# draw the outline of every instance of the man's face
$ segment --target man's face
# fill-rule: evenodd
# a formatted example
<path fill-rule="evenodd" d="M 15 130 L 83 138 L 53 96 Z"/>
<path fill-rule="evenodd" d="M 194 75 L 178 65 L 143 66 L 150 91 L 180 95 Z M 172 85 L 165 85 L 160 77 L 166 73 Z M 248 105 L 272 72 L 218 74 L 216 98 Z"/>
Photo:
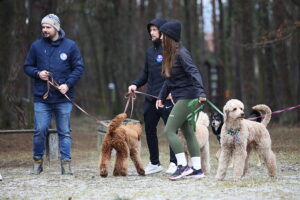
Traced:
<path fill-rule="evenodd" d="M 151 40 L 153 41 L 159 38 L 159 31 L 157 27 L 153 25 L 151 27 L 150 25 L 150 30 Z"/>
<path fill-rule="evenodd" d="M 44 36 L 44 37 L 49 38 L 51 39 L 55 37 L 57 33 L 57 30 L 52 26 L 48 24 L 44 23 L 43 25 L 42 23 L 42 32 Z"/>

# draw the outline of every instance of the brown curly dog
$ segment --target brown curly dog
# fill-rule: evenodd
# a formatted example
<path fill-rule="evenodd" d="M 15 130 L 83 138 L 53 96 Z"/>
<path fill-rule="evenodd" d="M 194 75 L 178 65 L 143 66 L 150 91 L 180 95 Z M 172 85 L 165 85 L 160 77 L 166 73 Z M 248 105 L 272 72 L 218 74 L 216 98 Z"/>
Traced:
<path fill-rule="evenodd" d="M 248 165 L 247 163 L 251 151 L 255 148 L 262 157 L 267 168 L 268 168 L 269 176 L 272 177 L 276 176 L 276 159 L 274 154 L 271 148 L 271 140 L 270 135 L 266 127 L 270 120 L 271 116 L 271 111 L 269 107 L 265 105 L 261 104 L 252 108 L 258 110 L 262 110 L 266 112 L 266 116 L 261 123 L 248 120 L 244 118 L 244 106 L 242 102 L 236 99 L 228 100 L 223 109 L 224 115 L 224 124 L 221 131 L 221 151 L 218 164 L 218 168 L 216 176 L 217 180 L 223 180 L 226 174 L 226 171 L 231 157 L 234 156 L 233 177 L 235 181 L 240 179 L 246 173 Z"/>
<path fill-rule="evenodd" d="M 140 124 L 135 124 L 129 123 L 126 125 L 122 125 L 122 123 L 127 116 L 124 112 L 115 117 L 109 125 L 108 130 L 104 137 L 101 150 L 100 161 L 100 176 L 107 177 L 108 173 L 108 165 L 110 161 L 112 149 L 116 149 L 116 158 L 115 167 L 113 173 L 114 176 L 127 176 L 128 162 L 129 155 L 133 162 L 139 175 L 145 175 L 144 167 L 141 162 L 140 154 L 139 149 L 139 142 L 141 138 L 142 128 Z"/>

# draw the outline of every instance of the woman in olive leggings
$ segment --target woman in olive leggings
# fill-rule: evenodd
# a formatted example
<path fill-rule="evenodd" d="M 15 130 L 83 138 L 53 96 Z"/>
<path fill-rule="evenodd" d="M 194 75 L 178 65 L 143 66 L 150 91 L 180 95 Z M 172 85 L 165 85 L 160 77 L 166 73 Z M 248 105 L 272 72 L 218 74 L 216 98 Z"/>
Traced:
<path fill-rule="evenodd" d="M 177 20 L 171 20 L 162 26 L 159 29 L 162 34 L 163 48 L 163 55 L 164 59 L 162 69 L 162 73 L 166 78 L 163 86 L 160 92 L 156 105 L 157 109 L 163 108 L 163 102 L 170 92 L 175 103 L 175 104 L 170 114 L 164 131 L 175 154 L 177 161 L 177 171 L 168 178 L 171 180 L 175 180 L 185 176 L 199 178 L 204 177 L 203 173 L 201 169 L 199 145 L 193 131 L 191 123 L 187 119 L 187 117 L 196 107 L 189 107 L 188 104 L 191 100 L 198 99 L 200 103 L 199 102 L 198 107 L 202 101 L 206 101 L 206 96 L 204 92 L 201 75 L 192 60 L 190 52 L 185 47 L 180 44 L 181 23 Z M 187 161 L 184 152 L 183 145 L 176 132 L 180 127 L 187 142 L 188 149 L 191 156 L 192 164 L 192 169 L 187 165 Z"/>

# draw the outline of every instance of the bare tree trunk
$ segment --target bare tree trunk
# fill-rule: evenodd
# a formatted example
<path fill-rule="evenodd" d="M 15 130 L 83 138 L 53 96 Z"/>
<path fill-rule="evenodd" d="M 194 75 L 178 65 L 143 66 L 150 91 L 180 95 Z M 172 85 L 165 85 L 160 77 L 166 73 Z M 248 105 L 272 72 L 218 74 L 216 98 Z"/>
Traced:
<path fill-rule="evenodd" d="M 287 55 L 287 49 L 285 41 L 283 41 L 278 44 L 277 45 L 274 50 L 275 56 L 275 75 L 277 79 L 276 82 L 277 84 L 275 85 L 276 89 L 276 96 L 275 100 L 277 100 L 277 105 L 282 105 L 279 107 L 286 107 L 290 105 L 291 100 L 292 96 L 291 93 L 291 89 L 289 86 L 289 68 L 290 68 Z M 286 2 L 282 0 L 276 0 L 278 1 L 274 1 L 272 6 L 273 8 L 273 12 L 274 23 L 275 27 L 279 30 L 283 28 L 286 18 L 287 14 L 285 8 L 285 4 Z M 285 113 L 287 114 L 281 116 L 280 121 L 283 122 L 288 122 L 291 117 L 291 113 Z"/>
<path fill-rule="evenodd" d="M 23 38 L 25 38 L 26 32 L 26 28 L 24 22 L 25 16 L 26 16 L 24 4 L 22 1 L 15 1 L 14 7 L 16 12 L 14 16 L 15 16 L 15 26 L 18 28 L 15 28 L 16 33 L 15 34 L 15 38 L 11 39 L 16 47 L 17 51 L 10 57 L 12 62 L 9 66 L 8 78 L 3 89 L 3 93 L 5 98 L 9 104 L 10 112 L 9 111 L 12 121 L 12 126 L 22 127 L 26 127 L 28 124 L 25 113 L 24 103 L 18 94 L 17 87 L 19 79 L 20 72 L 22 68 L 26 53 L 26 47 L 24 41 L 23 43 Z"/>
<path fill-rule="evenodd" d="M 241 2 L 233 1 L 232 0 L 233 10 L 233 30 L 232 28 L 233 34 L 232 33 L 233 37 L 232 39 L 233 45 L 232 44 L 233 50 L 233 56 L 234 54 L 233 63 L 234 69 L 233 73 L 234 87 L 235 93 L 234 98 L 240 99 L 243 100 L 243 96 L 242 89 L 244 85 L 243 80 L 242 82 L 243 78 L 241 72 L 241 54 L 242 50 L 241 43 L 242 39 L 241 38 L 241 28 L 242 24 L 241 19 L 241 8 L 239 4 Z"/>

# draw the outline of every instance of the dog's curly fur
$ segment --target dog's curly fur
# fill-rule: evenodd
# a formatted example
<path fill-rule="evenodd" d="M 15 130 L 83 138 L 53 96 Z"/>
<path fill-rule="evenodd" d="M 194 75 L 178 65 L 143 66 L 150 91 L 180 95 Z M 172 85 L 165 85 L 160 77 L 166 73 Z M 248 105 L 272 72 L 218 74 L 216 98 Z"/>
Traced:
<path fill-rule="evenodd" d="M 116 151 L 116 158 L 115 167 L 113 173 L 114 176 L 126 176 L 128 168 L 128 157 L 130 156 L 134 164 L 139 175 L 145 175 L 144 167 L 141 162 L 140 154 L 139 149 L 139 143 L 141 139 L 142 129 L 140 124 L 129 123 L 126 125 L 122 125 L 122 123 L 127 116 L 124 112 L 115 117 L 109 125 L 108 130 L 104 137 L 101 150 L 100 163 L 100 176 L 107 177 L 108 173 L 108 165 L 111 157 L 111 153 L 114 148 Z"/>
<path fill-rule="evenodd" d="M 258 152 L 262 157 L 268 169 L 269 175 L 271 177 L 276 177 L 276 159 L 274 154 L 271 148 L 271 139 L 268 131 L 266 128 L 266 126 L 269 122 L 271 118 L 271 111 L 269 107 L 265 105 L 261 104 L 253 107 L 253 109 L 258 110 L 262 110 L 266 112 L 266 116 L 261 123 L 256 122 L 244 119 L 244 106 L 242 102 L 236 99 L 232 99 L 227 102 L 223 109 L 224 115 L 224 124 L 222 128 L 221 135 L 221 150 L 216 177 L 219 180 L 223 180 L 226 175 L 226 171 L 231 157 L 234 156 L 234 163 L 233 176 L 235 181 L 240 179 L 246 173 L 248 166 L 248 161 L 250 153 L 255 147 Z M 236 129 L 240 129 L 238 133 L 238 143 L 235 137 L 231 136 L 228 132 L 230 130 L 234 130 Z"/>
<path fill-rule="evenodd" d="M 219 113 L 213 113 L 210 118 L 211 124 L 213 134 L 216 135 L 217 139 L 220 145 L 220 138 L 221 140 L 220 134 L 221 136 L 221 131 L 224 121 L 224 116 Z M 261 116 L 262 114 L 257 110 L 252 110 L 250 114 L 250 116 L 256 117 L 255 121 L 257 122 L 261 122 L 262 120 Z M 263 163 L 263 160 L 259 154 L 255 150 L 256 159 L 257 157 L 257 162 L 256 166 L 260 167 Z M 221 149 L 221 148 L 217 151 L 216 155 L 216 159 L 218 160 L 220 155 Z M 233 168 L 233 161 L 234 159 L 232 158 L 229 165 L 229 168 Z"/>
<path fill-rule="evenodd" d="M 202 112 L 200 112 L 199 116 L 196 123 L 196 128 L 195 135 L 199 144 L 200 149 L 201 163 L 202 169 L 205 175 L 208 175 L 210 171 L 210 161 L 209 142 L 209 133 L 208 129 L 209 125 L 209 118 L 206 113 Z M 184 150 L 187 158 L 189 162 L 189 165 L 191 165 L 191 161 L 186 142 L 180 130 L 179 132 L 179 137 L 180 137 L 184 144 Z"/>

